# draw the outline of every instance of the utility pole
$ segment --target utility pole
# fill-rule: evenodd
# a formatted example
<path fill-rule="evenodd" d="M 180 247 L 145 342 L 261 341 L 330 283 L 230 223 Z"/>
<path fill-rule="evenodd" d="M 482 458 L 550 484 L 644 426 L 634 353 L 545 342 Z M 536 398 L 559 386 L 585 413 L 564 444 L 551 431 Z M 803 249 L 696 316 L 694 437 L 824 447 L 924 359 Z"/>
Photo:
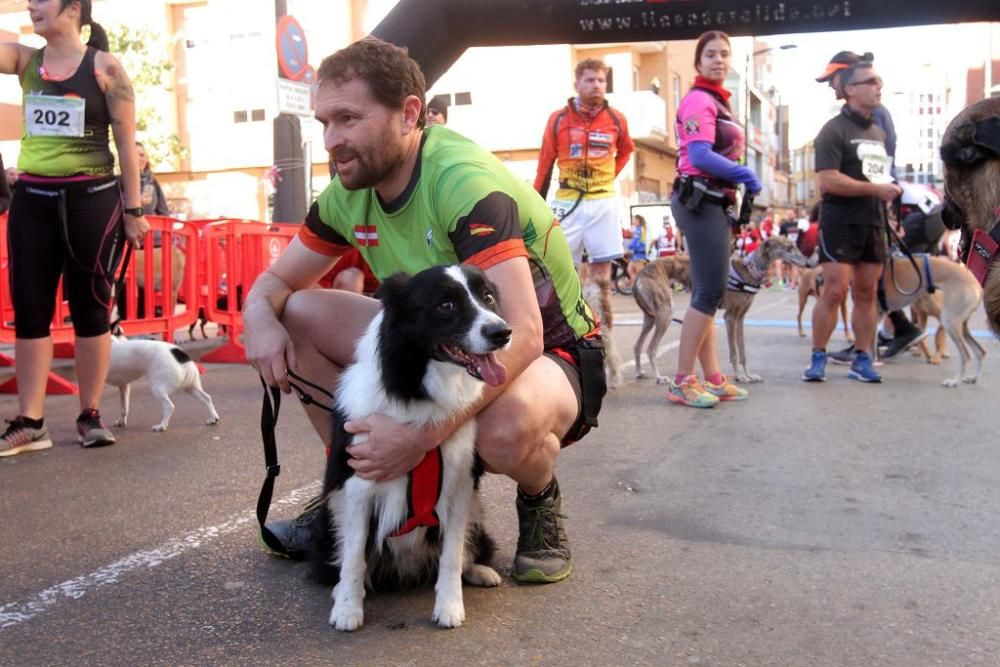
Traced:
<path fill-rule="evenodd" d="M 300 222 L 305 219 L 308 203 L 306 199 L 306 171 L 311 172 L 311 165 L 304 165 L 304 156 L 301 127 L 298 116 L 286 113 L 280 113 L 273 119 L 273 146 L 274 164 L 277 169 L 277 177 L 275 185 L 273 212 L 273 222 Z M 276 22 L 287 14 L 287 0 L 275 0 L 275 18 Z M 278 78 L 286 78 L 279 66 L 278 71 Z"/>

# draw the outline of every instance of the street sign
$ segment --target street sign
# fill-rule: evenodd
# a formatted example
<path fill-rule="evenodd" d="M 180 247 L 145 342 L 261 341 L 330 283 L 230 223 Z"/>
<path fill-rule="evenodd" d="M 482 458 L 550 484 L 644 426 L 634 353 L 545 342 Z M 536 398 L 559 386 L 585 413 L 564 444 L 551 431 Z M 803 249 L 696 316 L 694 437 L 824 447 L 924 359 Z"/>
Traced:
<path fill-rule="evenodd" d="M 308 68 L 308 50 L 304 31 L 296 19 L 288 14 L 278 19 L 276 31 L 276 47 L 280 72 L 288 79 L 295 81 L 301 80 L 305 75 Z"/>
<path fill-rule="evenodd" d="M 276 82 L 277 86 L 277 104 L 279 113 L 284 113 L 308 117 L 312 116 L 312 88 L 309 84 L 278 78 Z"/>

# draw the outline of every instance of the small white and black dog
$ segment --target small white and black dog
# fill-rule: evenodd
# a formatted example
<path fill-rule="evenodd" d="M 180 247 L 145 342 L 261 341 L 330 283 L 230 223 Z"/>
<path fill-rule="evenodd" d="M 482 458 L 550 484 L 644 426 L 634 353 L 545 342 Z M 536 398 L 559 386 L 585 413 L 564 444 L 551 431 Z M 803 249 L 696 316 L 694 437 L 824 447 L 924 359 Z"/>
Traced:
<path fill-rule="evenodd" d="M 129 339 L 122 336 L 120 326 L 113 330 L 109 369 L 106 383 L 119 388 L 121 403 L 121 415 L 112 425 L 126 427 L 129 413 L 131 383 L 144 377 L 149 380 L 152 393 L 162 404 L 162 420 L 151 428 L 156 432 L 166 431 L 175 406 L 169 395 L 182 389 L 206 405 L 209 411 L 209 418 L 206 423 L 213 426 L 220 420 L 210 395 L 203 390 L 198 368 L 186 352 L 174 345 L 162 341 Z"/>
<path fill-rule="evenodd" d="M 436 576 L 436 597 L 432 618 L 440 627 L 456 627 L 465 620 L 462 579 L 475 586 L 498 586 L 500 577 L 489 565 L 495 546 L 483 528 L 477 487 L 484 468 L 475 451 L 475 420 L 469 420 L 428 456 L 440 462 L 431 498 L 433 519 L 426 525 L 413 526 L 413 495 L 421 479 L 415 474 L 377 483 L 354 475 L 346 448 L 362 436 L 352 436 L 343 429 L 343 422 L 380 413 L 414 426 L 453 419 L 479 398 L 485 383 L 495 387 L 506 381 L 506 370 L 493 353 L 509 346 L 512 331 L 500 316 L 497 289 L 480 270 L 466 265 L 430 268 L 410 278 L 400 273 L 383 282 L 377 295 L 384 305 L 357 344 L 355 362 L 344 371 L 338 384 L 331 450 L 327 461 L 323 500 L 314 525 L 313 572 L 321 582 L 336 583 L 329 623 L 339 630 L 352 631 L 363 625 L 365 585 L 374 590 L 396 589 L 429 583 Z"/>

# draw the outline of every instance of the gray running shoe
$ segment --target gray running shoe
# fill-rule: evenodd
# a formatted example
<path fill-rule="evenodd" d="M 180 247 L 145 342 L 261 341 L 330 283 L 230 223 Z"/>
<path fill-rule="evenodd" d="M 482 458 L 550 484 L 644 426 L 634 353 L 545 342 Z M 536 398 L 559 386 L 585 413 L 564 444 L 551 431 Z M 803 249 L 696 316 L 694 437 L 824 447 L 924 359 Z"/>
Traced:
<path fill-rule="evenodd" d="M 828 359 L 834 363 L 848 365 L 853 363 L 855 358 L 856 350 L 855 346 L 852 344 L 847 347 L 837 351 L 831 352 L 827 354 Z"/>
<path fill-rule="evenodd" d="M 78 416 L 77 421 L 78 441 L 84 448 L 99 447 L 114 444 L 116 440 L 112 432 L 105 426 L 97 409 L 91 408 L 85 410 Z"/>
<path fill-rule="evenodd" d="M 23 452 L 44 450 L 52 447 L 52 442 L 46 427 L 34 428 L 28 424 L 23 416 L 18 416 L 11 420 L 7 420 L 8 427 L 0 438 L 0 457 L 12 456 Z"/>
<path fill-rule="evenodd" d="M 918 344 L 928 337 L 928 333 L 915 327 L 912 330 L 902 334 L 897 334 L 890 342 L 884 354 L 880 355 L 884 359 L 890 359 Z"/>
<path fill-rule="evenodd" d="M 518 488 L 516 504 L 519 521 L 519 538 L 511 576 L 517 581 L 527 583 L 554 583 L 567 578 L 572 572 L 571 554 L 563 522 L 566 517 L 561 513 L 561 497 L 557 482 L 554 478 L 550 490 L 541 498 L 529 498 Z"/>
<path fill-rule="evenodd" d="M 313 544 L 313 525 L 322 497 L 316 496 L 308 501 L 300 514 L 292 519 L 281 519 L 266 524 L 267 529 L 275 536 L 282 545 L 283 551 L 278 551 L 271 548 L 260 538 L 261 543 L 270 554 L 299 561 L 307 559 Z"/>

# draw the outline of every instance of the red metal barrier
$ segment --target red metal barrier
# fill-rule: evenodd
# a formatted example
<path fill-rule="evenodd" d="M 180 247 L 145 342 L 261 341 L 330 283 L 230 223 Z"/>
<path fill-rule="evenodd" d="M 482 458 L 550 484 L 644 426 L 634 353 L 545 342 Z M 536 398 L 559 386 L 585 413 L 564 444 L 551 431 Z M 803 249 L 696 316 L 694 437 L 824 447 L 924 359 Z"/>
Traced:
<path fill-rule="evenodd" d="M 204 306 L 209 319 L 228 328 L 228 340 L 224 345 L 202 357 L 202 361 L 222 363 L 246 363 L 245 350 L 240 340 L 243 326 L 241 309 L 243 298 L 255 279 L 275 261 L 298 231 L 298 224 L 268 224 L 243 220 L 229 220 L 206 224 L 203 229 L 203 247 L 209 296 L 217 293 L 219 298 L 209 298 Z"/>
<path fill-rule="evenodd" d="M 154 247 L 152 232 L 148 236 L 143 249 L 134 251 L 125 279 L 122 326 L 126 334 L 156 334 L 171 342 L 174 330 L 193 323 L 197 317 L 197 302 L 178 312 L 176 305 L 181 286 L 190 294 L 197 294 L 197 270 L 199 248 L 197 227 L 162 216 L 147 216 L 152 231 L 162 232 L 161 247 Z M 9 288 L 9 254 L 6 229 L 7 216 L 0 216 L 0 343 L 15 343 L 13 304 Z M 72 356 L 74 339 L 68 304 L 63 298 L 61 281 L 57 292 L 56 309 L 50 330 L 54 346 L 61 356 Z M 53 394 L 78 393 L 76 386 L 50 371 L 46 393 Z M 16 376 L 0 386 L 0 393 L 16 393 Z M 0 365 L 11 365 L 10 357 L 3 357 Z M 192 270 L 185 270 L 188 262 L 193 264 Z"/>
<path fill-rule="evenodd" d="M 145 216 L 152 229 L 142 249 L 136 249 L 126 276 L 123 292 L 125 305 L 121 323 L 126 335 L 149 334 L 159 335 L 172 343 L 176 329 L 192 325 L 197 319 L 198 303 L 185 303 L 183 309 L 178 310 L 178 294 L 198 294 L 199 241 L 197 228 L 193 225 L 162 216 Z M 153 232 L 162 232 L 161 247 L 154 247 Z"/>

